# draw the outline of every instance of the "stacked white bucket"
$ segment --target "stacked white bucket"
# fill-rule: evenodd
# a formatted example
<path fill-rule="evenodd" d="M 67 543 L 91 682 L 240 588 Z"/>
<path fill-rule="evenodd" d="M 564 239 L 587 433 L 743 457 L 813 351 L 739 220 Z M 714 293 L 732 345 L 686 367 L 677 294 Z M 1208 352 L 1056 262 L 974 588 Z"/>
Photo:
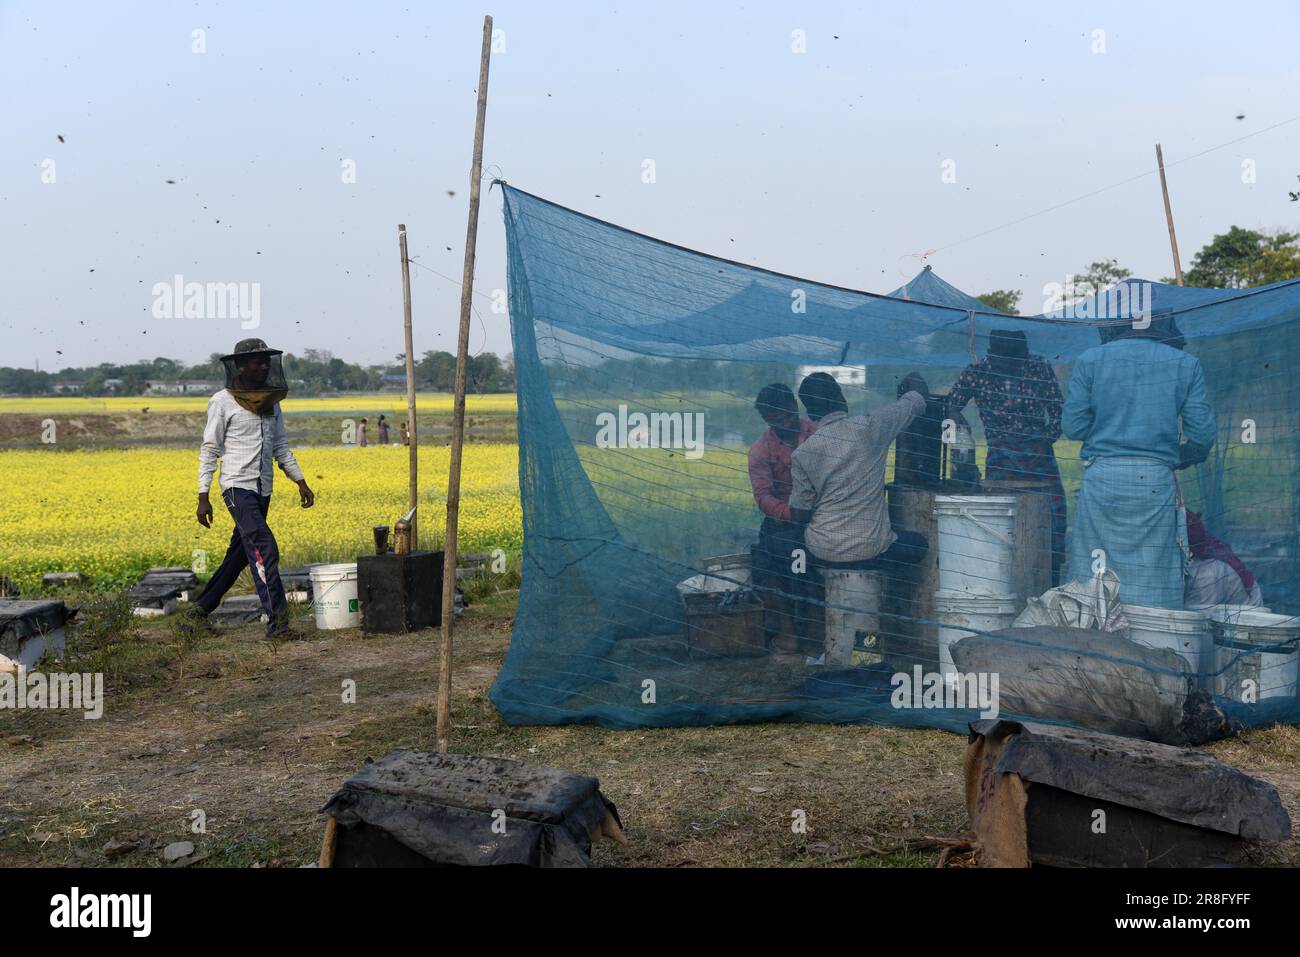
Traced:
<path fill-rule="evenodd" d="M 1012 495 L 958 496 L 935 496 L 934 507 L 938 530 L 939 589 L 934 596 L 939 623 L 939 670 L 950 683 L 958 673 L 951 655 L 951 645 L 970 635 L 1009 627 L 1017 614 L 1017 597 L 1012 589 L 1016 511 L 1016 497 Z"/>
<path fill-rule="evenodd" d="M 1130 639 L 1147 647 L 1171 649 L 1182 657 L 1197 677 L 1197 686 L 1222 697 L 1247 703 L 1274 698 L 1295 698 L 1300 691 L 1300 618 L 1270 613 L 1269 608 L 1226 605 L 1180 610 L 1150 608 L 1125 604 L 1122 609 L 1130 624 Z"/>
<path fill-rule="evenodd" d="M 847 668 L 853 664 L 855 647 L 860 635 L 867 641 L 869 661 L 878 660 L 873 643 L 879 634 L 880 624 L 879 612 L 883 591 L 883 574 L 877 571 L 827 569 L 823 571 L 827 607 L 825 619 L 826 647 L 824 663 L 828 668 Z"/>

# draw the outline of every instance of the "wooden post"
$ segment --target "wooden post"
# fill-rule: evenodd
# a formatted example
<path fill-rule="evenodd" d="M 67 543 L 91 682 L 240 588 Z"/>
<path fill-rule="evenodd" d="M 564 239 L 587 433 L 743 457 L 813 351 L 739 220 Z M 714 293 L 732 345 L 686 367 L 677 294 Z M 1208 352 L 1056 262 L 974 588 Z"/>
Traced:
<path fill-rule="evenodd" d="M 451 677 L 452 667 L 454 607 L 460 480 L 464 426 L 465 396 L 472 294 L 479 206 L 483 143 L 492 34 L 492 16 L 485 16 L 484 23 L 470 187 L 469 208 L 460 311 L 448 485 L 442 605 L 442 635 L 436 732 L 438 750 L 445 752 L 449 749 Z"/>
<path fill-rule="evenodd" d="M 1180 286 L 1184 284 L 1182 270 L 1176 237 L 1166 179 L 1161 146 L 1158 142 L 1155 147 L 1157 158 L 1166 217 L 1175 269 L 1176 284 Z"/>
<path fill-rule="evenodd" d="M 407 404 L 408 409 L 409 475 L 408 508 L 416 508 L 418 501 L 418 448 L 416 424 L 416 395 L 413 350 L 412 317 L 409 265 L 407 247 L 406 226 L 399 223 L 399 246 L 401 258 L 403 290 L 403 303 Z M 410 518 L 412 550 L 418 550 L 418 511 Z"/>

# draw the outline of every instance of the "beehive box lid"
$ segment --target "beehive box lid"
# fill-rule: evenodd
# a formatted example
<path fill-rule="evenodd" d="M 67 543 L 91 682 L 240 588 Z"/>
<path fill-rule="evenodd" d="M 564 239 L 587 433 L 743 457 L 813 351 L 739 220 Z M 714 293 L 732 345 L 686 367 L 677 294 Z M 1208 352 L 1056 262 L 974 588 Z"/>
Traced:
<path fill-rule="evenodd" d="M 225 598 L 218 607 L 211 612 L 209 616 L 210 620 L 217 624 L 234 625 L 258 621 L 263 613 L 260 600 L 256 594 L 245 594 Z"/>
<path fill-rule="evenodd" d="M 282 566 L 279 570 L 282 583 L 286 589 L 294 588 L 303 589 L 311 589 L 310 573 L 313 566 L 287 568 Z"/>
<path fill-rule="evenodd" d="M 180 587 L 186 587 L 196 585 L 198 581 L 196 574 L 190 569 L 181 567 L 151 568 L 140 578 L 140 584 L 174 584 Z"/>
<path fill-rule="evenodd" d="M 125 592 L 126 596 L 134 602 L 149 601 L 161 602 L 178 596 L 183 586 L 170 582 L 159 582 L 147 581 L 136 584 Z"/>
<path fill-rule="evenodd" d="M 66 603 L 60 600 L 38 600 L 0 599 L 0 653 L 14 657 L 21 642 L 33 636 L 54 631 L 64 626 L 68 617 Z"/>
<path fill-rule="evenodd" d="M 1154 814 L 1167 819 L 1260 841 L 1284 841 L 1290 836 L 1291 823 L 1274 786 L 1236 770 L 1202 751 L 1080 729 L 995 718 L 970 724 L 971 738 L 1007 739 L 993 770 L 998 773 L 1013 773 L 1025 780 Z"/>
<path fill-rule="evenodd" d="M 324 808 L 346 828 L 362 823 L 381 828 L 398 840 L 434 862 L 464 864 L 531 864 L 537 866 L 585 866 L 591 840 L 609 811 L 596 778 L 502 758 L 434 752 L 397 751 L 364 767 L 347 781 Z"/>
<path fill-rule="evenodd" d="M 67 583 L 80 581 L 82 577 L 80 571 L 66 571 L 64 572 L 54 572 L 44 573 L 41 581 L 45 584 Z"/>

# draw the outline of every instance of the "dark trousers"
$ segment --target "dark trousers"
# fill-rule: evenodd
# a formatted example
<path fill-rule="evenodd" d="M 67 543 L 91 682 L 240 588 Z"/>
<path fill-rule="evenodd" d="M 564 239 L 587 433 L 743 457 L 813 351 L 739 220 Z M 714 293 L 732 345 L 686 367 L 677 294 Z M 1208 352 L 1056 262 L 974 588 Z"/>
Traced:
<path fill-rule="evenodd" d="M 817 558 L 816 563 L 820 568 L 850 570 L 864 570 L 883 571 L 889 578 L 891 570 L 898 574 L 899 566 L 916 564 L 923 560 L 928 550 L 928 540 L 919 533 L 901 529 L 893 529 L 898 537 L 884 552 L 870 559 L 848 562 L 832 562 Z"/>
<path fill-rule="evenodd" d="M 757 560 L 754 564 L 754 584 L 760 587 L 769 639 L 798 640 L 810 643 L 808 648 L 821 645 L 823 631 L 823 592 L 819 577 L 806 558 L 803 572 L 794 572 L 797 552 L 806 550 L 803 538 L 803 526 L 766 517 L 760 529 Z"/>
<path fill-rule="evenodd" d="M 196 604 L 207 614 L 215 609 L 246 567 L 251 568 L 253 582 L 264 611 L 268 617 L 267 631 L 271 633 L 286 627 L 288 615 L 287 601 L 278 568 L 279 556 L 277 543 L 266 521 L 271 496 L 259 496 L 255 491 L 239 488 L 224 489 L 221 497 L 231 514 L 235 527 L 223 562 L 196 600 Z"/>

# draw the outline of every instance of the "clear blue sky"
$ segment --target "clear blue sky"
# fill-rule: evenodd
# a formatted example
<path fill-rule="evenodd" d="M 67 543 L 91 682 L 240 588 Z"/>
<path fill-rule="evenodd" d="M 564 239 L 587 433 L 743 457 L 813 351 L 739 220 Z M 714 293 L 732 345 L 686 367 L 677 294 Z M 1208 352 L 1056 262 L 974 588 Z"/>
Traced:
<path fill-rule="evenodd" d="M 361 362 L 387 361 L 402 349 L 397 222 L 409 225 L 412 256 L 449 277 L 461 276 L 481 15 L 492 12 L 506 45 L 493 59 L 484 163 L 516 186 L 679 244 L 815 279 L 883 293 L 909 279 L 927 249 L 938 273 L 970 293 L 1018 287 L 1030 312 L 1040 308 L 1043 285 L 1111 256 L 1142 277 L 1172 274 L 1158 183 L 1153 175 L 977 239 L 967 237 L 1154 168 L 1153 142 L 1163 142 L 1184 261 L 1227 226 L 1297 227 L 1300 209 L 1285 193 L 1300 186 L 1300 121 L 1182 163 L 1182 158 L 1300 115 L 1299 13 L 1295 3 L 900 3 L 750 3 L 560 4 L 149 2 L 121 3 L 0 2 L 0 254 L 0 365 L 57 367 L 168 356 L 195 362 L 247 335 L 234 320 L 154 319 L 150 287 L 180 272 L 187 280 L 261 283 L 261 337 L 288 351 L 319 347 Z M 454 348 L 458 287 L 427 270 L 415 270 L 416 351 Z M 499 191 L 483 201 L 476 288 L 487 294 L 506 280 Z M 509 351 L 508 322 L 480 295 L 471 348 Z M 342 183 L 342 160 L 356 160 L 357 183 Z M 791 53 L 793 30 L 806 31 L 807 53 Z M 204 28 L 207 53 L 192 53 L 192 30 Z M 643 160 L 655 160 L 656 183 L 642 183 Z M 1255 161 L 1256 182 L 1242 183 L 1242 161 Z M 43 161 L 53 159 L 56 182 L 42 183 Z M 944 160 L 955 162 L 956 183 L 942 182 Z M 1095 30 L 1105 31 L 1105 53 L 1093 53 Z"/>

